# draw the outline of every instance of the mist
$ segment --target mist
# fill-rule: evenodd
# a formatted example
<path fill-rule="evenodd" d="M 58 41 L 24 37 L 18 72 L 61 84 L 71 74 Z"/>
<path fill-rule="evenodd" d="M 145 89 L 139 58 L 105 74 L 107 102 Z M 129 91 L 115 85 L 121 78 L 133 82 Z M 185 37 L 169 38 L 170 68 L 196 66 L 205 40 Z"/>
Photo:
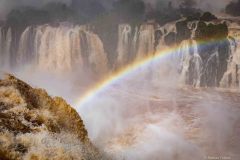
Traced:
<path fill-rule="evenodd" d="M 222 157 L 234 159 L 240 156 L 238 152 L 240 147 L 238 142 L 238 136 L 235 131 L 235 127 L 240 119 L 240 109 L 238 104 L 232 103 L 231 96 L 226 99 L 226 93 L 212 89 L 206 90 L 196 90 L 187 87 L 183 88 L 179 85 L 179 81 L 175 81 L 174 72 L 166 76 L 166 72 L 171 70 L 165 65 L 169 63 L 167 58 L 166 58 L 141 68 L 130 75 L 119 80 L 100 93 L 95 95 L 92 100 L 83 105 L 78 103 L 82 93 L 81 87 L 86 86 L 86 81 L 90 79 L 85 72 L 79 73 L 59 74 L 46 71 L 36 70 L 32 70 L 33 66 L 29 66 L 24 69 L 14 71 L 17 76 L 36 87 L 44 88 L 53 96 L 62 96 L 76 109 L 82 118 L 87 129 L 90 139 L 100 150 L 116 160 L 143 160 L 150 159 L 157 160 L 160 158 L 166 160 L 191 160 L 193 156 L 197 160 L 201 160 L 207 157 Z M 155 70 L 154 75 L 150 76 L 153 70 Z M 76 148 L 73 148 L 74 153 Z"/>
<path fill-rule="evenodd" d="M 240 75 L 239 43 L 232 34 L 239 34 L 239 29 L 226 26 L 232 22 L 224 23 L 208 12 L 205 19 L 200 17 L 190 17 L 182 18 L 180 0 L 175 0 L 172 7 L 168 6 L 171 0 L 144 0 L 160 10 L 162 3 L 172 19 L 168 19 L 163 23 L 144 21 L 145 4 L 134 0 L 134 3 L 119 3 L 113 12 L 112 0 L 102 0 L 101 4 L 113 14 L 105 14 L 100 5 L 94 6 L 100 10 L 92 16 L 87 15 L 97 10 L 90 7 L 74 16 L 71 11 L 69 16 L 65 17 L 64 8 L 68 11 L 74 8 L 63 5 L 57 6 L 58 13 L 63 13 L 63 19 L 54 18 L 40 23 L 29 11 L 20 16 L 18 11 L 10 17 L 13 23 L 9 28 L 0 27 L 0 61 L 1 65 L 0 78 L 3 71 L 11 73 L 36 88 L 43 88 L 52 96 L 61 96 L 78 112 L 87 130 L 89 139 L 97 148 L 101 152 L 105 153 L 115 160 L 186 160 L 219 159 L 239 159 L 240 155 L 239 123 L 240 119 L 239 95 Z M 68 5 L 71 0 L 58 0 L 36 1 L 31 0 L 11 1 L 4 0 L 0 2 L 1 17 L 4 18 L 12 9 L 25 6 L 29 6 L 38 8 L 50 2 L 61 2 Z M 197 0 L 190 8 L 197 12 L 202 10 L 221 13 L 230 0 Z M 129 65 L 134 64 L 151 57 L 152 61 L 138 67 L 130 72 L 126 71 L 117 78 L 114 73 Z M 81 14 L 95 22 L 90 27 L 87 21 L 72 22 L 71 18 L 77 17 Z M 104 81 L 109 82 L 109 77 L 115 79 L 99 90 L 91 90 Z M 34 152 L 44 152 L 45 144 L 37 143 Z M 54 136 L 47 135 L 50 146 L 57 144 Z M 81 101 L 90 91 L 93 96 L 83 104 Z M 26 23 L 20 30 L 15 24 L 22 25 L 28 18 L 35 23 Z M 29 141 L 34 138 L 30 136 L 23 136 L 19 138 Z M 35 14 L 44 20 L 49 14 Z M 165 48 L 174 49 L 173 53 L 165 53 Z M 75 139 L 66 139 L 68 141 L 74 146 Z M 78 153 L 79 147 L 73 147 L 74 153 Z M 46 135 L 37 134 L 40 140 Z M 65 139 L 64 135 L 60 135 L 60 140 Z M 202 45 L 206 40 L 210 44 Z M 56 13 L 51 6 L 50 11 Z M 122 13 L 122 9 L 126 9 L 126 13 Z M 164 9 L 162 16 L 166 18 Z M 157 57 L 160 52 L 161 58 Z M 224 40 L 219 42 L 219 38 Z"/>
<path fill-rule="evenodd" d="M 232 103 L 230 99 L 226 99 L 224 93 L 212 90 L 195 91 L 190 88 L 182 88 L 168 76 L 159 72 L 157 76 L 149 78 L 149 68 L 139 70 L 134 74 L 117 82 L 104 91 L 100 94 L 96 95 L 92 101 L 82 106 L 76 107 L 82 117 L 89 132 L 90 139 L 100 148 L 117 160 L 125 159 L 128 160 L 162 159 L 167 160 L 191 160 L 193 156 L 197 160 L 201 160 L 207 157 L 222 157 L 234 159 L 239 156 L 236 149 L 239 147 L 237 135 L 234 128 L 237 123 L 240 119 L 240 109 L 237 105 Z M 159 68 L 164 68 L 164 63 L 160 61 Z M 233 142 L 230 137 L 233 137 Z"/>

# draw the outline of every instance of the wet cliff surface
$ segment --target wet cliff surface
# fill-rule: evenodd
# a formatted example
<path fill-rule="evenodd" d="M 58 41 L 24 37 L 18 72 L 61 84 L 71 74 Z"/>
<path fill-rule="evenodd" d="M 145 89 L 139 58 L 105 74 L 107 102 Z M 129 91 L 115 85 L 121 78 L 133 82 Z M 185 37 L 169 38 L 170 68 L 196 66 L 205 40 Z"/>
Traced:
<path fill-rule="evenodd" d="M 54 159 L 58 160 L 63 159 L 101 159 L 102 157 L 88 139 L 88 134 L 81 118 L 76 111 L 67 104 L 63 99 L 58 97 L 52 98 L 43 89 L 35 89 L 22 81 L 10 75 L 8 75 L 4 80 L 0 80 L 0 159 L 3 160 L 28 159 L 36 160 L 43 159 Z"/>

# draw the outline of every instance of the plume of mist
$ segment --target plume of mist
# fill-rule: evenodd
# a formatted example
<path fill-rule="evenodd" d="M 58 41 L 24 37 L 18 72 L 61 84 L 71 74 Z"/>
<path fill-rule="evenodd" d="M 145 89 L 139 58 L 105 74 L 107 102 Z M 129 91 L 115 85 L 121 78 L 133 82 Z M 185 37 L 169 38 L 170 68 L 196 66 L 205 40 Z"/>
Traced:
<path fill-rule="evenodd" d="M 91 75 L 91 74 L 80 70 L 75 72 L 65 73 L 60 72 L 60 73 L 52 71 L 49 71 L 36 67 L 35 64 L 29 64 L 22 67 L 21 67 L 17 69 L 8 69 L 3 72 L 0 72 L 0 78 L 3 78 L 5 73 L 10 73 L 36 88 L 43 88 L 52 96 L 59 96 L 64 98 L 70 104 L 74 107 L 75 102 L 76 102 L 82 93 L 83 92 L 87 90 L 89 85 L 92 84 L 95 79 L 95 77 Z"/>
<path fill-rule="evenodd" d="M 52 75 L 52 73 L 42 72 L 38 71 L 34 73 L 31 69 L 16 71 L 16 74 L 28 82 L 39 87 L 46 88 L 53 95 L 59 95 L 65 98 L 77 109 L 85 124 L 90 138 L 95 144 L 109 155 L 115 159 L 137 160 L 152 159 L 177 160 L 190 160 L 194 157 L 200 160 L 207 156 L 223 156 L 238 157 L 237 150 L 240 146 L 235 142 L 229 142 L 231 136 L 236 137 L 235 127 L 240 118 L 240 112 L 239 108 L 235 108 L 235 104 L 223 97 L 219 92 L 211 91 L 198 91 L 198 93 L 190 89 L 182 90 L 178 85 L 177 77 L 173 78 L 176 73 L 169 71 L 169 67 L 166 59 L 162 59 L 161 64 L 154 64 L 140 69 L 134 73 L 108 88 L 85 105 L 81 106 L 76 106 L 81 93 L 78 86 L 84 86 L 84 83 L 90 79 L 88 76 L 82 76 L 84 73 L 65 74 L 61 76 Z M 235 145 L 235 149 L 231 148 Z"/>
<path fill-rule="evenodd" d="M 85 105 L 81 106 L 77 106 L 77 101 L 81 94 L 78 86 L 84 86 L 84 78 L 87 82 L 90 78 L 83 73 L 64 74 L 57 76 L 50 73 L 27 69 L 14 72 L 21 78 L 34 85 L 49 90 L 52 95 L 59 95 L 69 100 L 78 111 L 81 116 L 88 131 L 89 136 L 93 143 L 103 150 L 114 159 L 137 160 L 153 159 L 176 160 L 191 160 L 193 156 L 196 160 L 200 160 L 207 156 L 223 156 L 235 158 L 240 156 L 238 153 L 239 145 L 236 140 L 231 141 L 231 137 L 238 137 L 235 126 L 240 119 L 240 109 L 236 105 L 221 95 L 221 93 L 213 91 L 196 91 L 192 89 L 183 89 L 178 87 L 178 82 L 174 72 L 170 73 L 168 68 L 166 59 L 163 59 L 161 64 L 154 64 L 140 69 L 134 74 L 122 79 L 117 83 L 108 88 Z M 45 154 L 41 148 L 58 146 L 67 150 L 73 155 L 81 156 L 74 151 L 82 148 L 80 144 L 76 144 L 71 148 L 65 145 L 65 140 L 72 143 L 75 139 L 68 139 L 61 135 L 60 139 L 63 137 L 64 141 L 60 144 L 53 136 L 46 140 L 52 143 L 43 144 L 39 142 L 32 142 L 31 139 L 32 134 L 28 138 L 20 135 L 19 140 L 26 142 L 33 147 L 30 153 L 40 153 Z M 33 135 L 38 137 L 42 141 L 42 135 Z M 61 151 L 58 156 L 62 156 Z"/>
<path fill-rule="evenodd" d="M 87 104 L 77 108 L 82 117 L 89 132 L 89 135 L 92 141 L 115 159 L 138 160 L 152 159 L 177 160 L 190 160 L 193 158 L 199 160 L 209 156 L 218 157 L 231 157 L 233 160 L 237 156 L 237 141 L 231 143 L 231 137 L 237 138 L 235 126 L 240 119 L 240 110 L 235 104 L 228 100 L 224 99 L 220 92 L 212 91 L 198 91 L 197 93 L 191 89 L 181 90 L 176 83 L 166 76 L 164 71 L 156 77 L 149 76 L 149 68 L 140 70 L 135 74 L 110 87 Z M 236 150 L 230 147 L 235 144 Z M 151 78 L 156 79 L 158 80 L 151 80 Z"/>

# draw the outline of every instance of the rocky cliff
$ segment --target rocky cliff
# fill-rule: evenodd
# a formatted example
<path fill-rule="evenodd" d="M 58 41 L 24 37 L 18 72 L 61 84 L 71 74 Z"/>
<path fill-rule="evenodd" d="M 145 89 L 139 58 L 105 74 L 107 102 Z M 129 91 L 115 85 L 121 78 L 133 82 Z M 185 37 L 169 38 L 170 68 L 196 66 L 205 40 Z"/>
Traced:
<path fill-rule="evenodd" d="M 58 97 L 52 98 L 43 89 L 35 89 L 22 81 L 10 75 L 8 75 L 4 80 L 0 80 L 0 159 L 3 160 L 19 159 L 44 160 L 58 160 L 62 159 L 66 160 L 71 159 L 100 159 L 102 158 L 90 142 L 88 138 L 88 134 L 80 117 L 77 112 L 66 103 L 63 99 Z"/>

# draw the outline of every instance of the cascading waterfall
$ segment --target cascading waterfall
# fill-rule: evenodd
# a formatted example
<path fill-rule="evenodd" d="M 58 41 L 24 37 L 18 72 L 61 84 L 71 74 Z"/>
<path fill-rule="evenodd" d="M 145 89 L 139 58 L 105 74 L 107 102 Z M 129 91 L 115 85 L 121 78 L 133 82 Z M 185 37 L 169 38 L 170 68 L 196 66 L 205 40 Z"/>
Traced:
<path fill-rule="evenodd" d="M 70 45 L 70 37 L 72 30 L 66 27 L 59 27 L 55 28 L 50 26 L 47 26 L 43 28 L 37 28 L 37 30 L 42 30 L 42 35 L 41 33 L 40 40 L 41 42 L 39 46 L 39 50 L 37 50 L 38 60 L 38 65 L 45 68 L 46 69 L 50 69 L 56 68 L 57 71 L 67 71 L 71 70 L 72 66 L 72 61 L 71 63 L 72 57 L 71 58 L 72 55 Z"/>
<path fill-rule="evenodd" d="M 179 79 L 181 84 L 189 84 L 199 88 L 200 85 L 201 76 L 202 70 L 202 60 L 199 54 L 198 53 L 198 49 L 197 42 L 194 40 L 186 40 L 182 42 L 178 51 L 177 56 L 179 56 L 181 72 L 180 75 L 180 79 Z"/>
<path fill-rule="evenodd" d="M 230 36 L 229 40 L 230 44 L 230 57 L 228 62 L 228 66 L 227 70 L 224 75 L 221 81 L 221 87 L 223 87 L 240 88 L 240 47 L 239 49 L 240 43 L 240 38 L 239 40 L 240 34 L 240 30 L 238 29 L 232 29 L 230 32 Z"/>
<path fill-rule="evenodd" d="M 117 61 L 118 67 L 120 67 L 128 62 L 133 57 L 131 57 L 132 55 L 135 60 L 141 59 L 150 54 L 154 55 L 155 49 L 155 29 L 153 25 L 149 24 L 145 24 L 135 28 L 135 31 L 130 25 L 126 24 L 124 24 L 119 26 L 118 40 L 117 55 Z"/>
<path fill-rule="evenodd" d="M 117 55 L 118 53 L 117 60 L 117 66 L 121 67 L 126 64 L 129 60 L 129 55 L 131 50 L 132 42 L 132 29 L 130 25 L 126 24 L 121 24 L 123 25 L 119 25 L 118 38 Z"/>
<path fill-rule="evenodd" d="M 8 67 L 10 67 L 8 66 L 12 63 L 6 63 L 11 61 L 11 51 L 12 37 L 12 30 L 9 28 L 7 32 L 6 38 L 5 51 L 4 49 L 5 53 L 5 60 L 6 58 L 5 66 Z"/>
<path fill-rule="evenodd" d="M 0 26 L 0 65 L 4 63 L 3 62 L 4 58 L 2 54 L 3 42 L 4 41 L 2 32 L 2 28 Z"/>
<path fill-rule="evenodd" d="M 182 41 L 180 44 L 178 49 L 176 53 L 172 55 L 171 56 L 168 60 L 170 65 L 167 69 L 169 72 L 169 68 L 173 68 L 174 72 L 174 73 L 179 72 L 179 83 L 183 85 L 188 84 L 188 85 L 192 85 L 196 87 L 200 86 L 202 70 L 203 68 L 203 63 L 198 51 L 198 47 L 196 40 L 194 40 L 195 34 L 197 27 L 197 22 L 193 22 L 188 24 L 188 26 L 191 31 L 191 38 L 187 40 Z M 177 22 L 173 23 L 170 23 L 165 25 L 161 27 L 157 30 L 160 34 L 158 42 L 156 48 L 156 52 L 168 47 L 165 41 L 165 37 L 172 33 L 177 35 L 176 23 Z"/>
<path fill-rule="evenodd" d="M 94 68 L 94 72 L 95 70 L 97 74 L 98 72 L 100 75 L 106 73 L 108 69 L 107 62 L 107 56 L 104 50 L 104 48 L 103 44 L 100 39 L 96 34 L 93 34 L 89 32 L 86 32 L 87 46 L 89 46 L 88 51 L 88 56 L 89 56 L 88 60 L 91 68 Z"/>
<path fill-rule="evenodd" d="M 138 59 L 140 59 L 147 55 L 152 54 L 154 54 L 155 49 L 154 51 L 155 46 L 154 48 L 155 40 L 155 30 L 153 25 L 152 25 L 146 24 L 148 25 L 141 25 L 139 31 L 138 43 L 138 47 L 136 57 Z"/>
<path fill-rule="evenodd" d="M 76 26 L 66 23 L 62 23 L 57 26 L 43 25 L 34 27 L 34 26 L 27 27 L 19 37 L 18 48 L 15 52 L 12 46 L 14 37 L 11 29 L 0 28 L 0 64 L 2 68 L 12 67 L 12 62 L 17 66 L 23 66 L 26 64 L 30 64 L 42 70 L 46 70 L 55 72 L 59 72 L 85 70 L 102 75 L 113 69 L 108 67 L 108 54 L 114 54 L 105 52 L 105 47 L 100 37 L 96 34 L 87 26 Z M 192 85 L 196 87 L 203 86 L 208 86 L 235 87 L 239 86 L 240 72 L 240 58 L 239 41 L 235 39 L 235 35 L 224 42 L 202 47 L 198 45 L 195 39 L 198 21 L 188 23 L 187 27 L 191 30 L 190 38 L 182 41 L 179 45 L 180 46 L 176 54 L 172 55 L 169 62 L 171 68 L 176 71 L 172 73 L 179 73 L 179 81 L 183 84 Z M 169 46 L 166 42 L 166 37 L 171 40 L 172 36 L 178 36 L 176 25 L 177 21 L 161 26 L 154 24 L 145 24 L 135 27 L 133 27 L 128 24 L 121 24 L 118 28 L 118 40 L 116 50 L 115 69 L 123 67 L 127 64 L 138 60 L 150 55 L 154 56 L 154 54 Z M 229 35 L 231 37 L 231 29 Z M 153 69 L 153 66 L 148 69 Z M 154 63 L 155 71 L 156 67 Z"/>
<path fill-rule="evenodd" d="M 32 63 L 36 63 L 39 68 L 42 69 L 60 72 L 67 71 L 72 71 L 75 69 L 83 69 L 84 65 L 90 67 L 94 72 L 99 73 L 105 73 L 107 70 L 107 61 L 106 54 L 104 50 L 103 45 L 100 39 L 97 35 L 90 31 L 86 27 L 82 26 L 61 25 L 57 27 L 53 27 L 48 25 L 40 26 L 35 28 L 29 27 L 23 32 L 20 39 L 17 59 L 18 64 Z"/>
<path fill-rule="evenodd" d="M 19 48 L 17 52 L 16 60 L 18 65 L 26 64 L 27 63 L 31 62 L 34 57 L 34 40 L 33 27 L 28 27 L 22 34 L 20 38 L 19 44 Z"/>
<path fill-rule="evenodd" d="M 4 28 L 0 28 L 0 67 L 4 69 L 9 69 L 11 61 L 11 50 L 12 36 L 12 32 L 10 28 L 6 30 Z"/>

